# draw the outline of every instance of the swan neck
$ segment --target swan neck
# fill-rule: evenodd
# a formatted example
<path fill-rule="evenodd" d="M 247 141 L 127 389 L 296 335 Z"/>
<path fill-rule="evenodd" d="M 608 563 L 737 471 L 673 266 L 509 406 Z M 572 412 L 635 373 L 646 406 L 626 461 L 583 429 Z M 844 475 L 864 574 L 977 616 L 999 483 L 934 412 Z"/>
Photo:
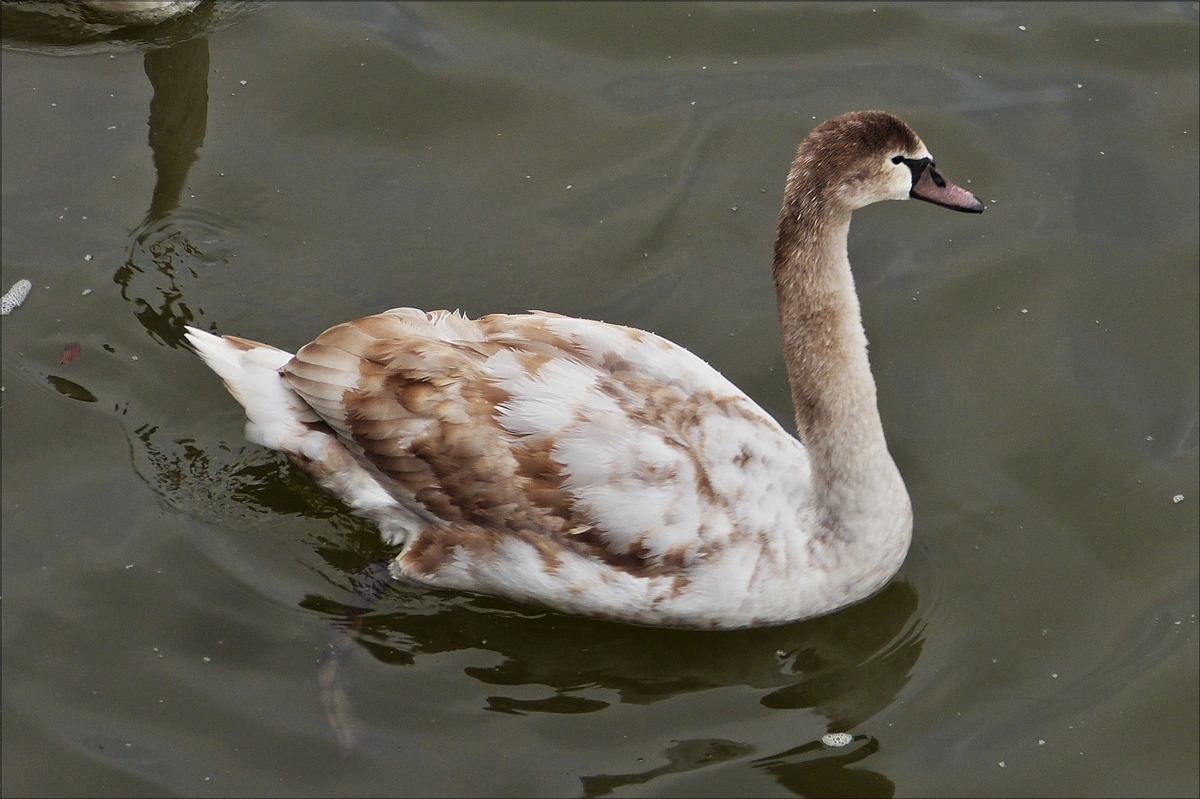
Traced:
<path fill-rule="evenodd" d="M 810 456 L 818 499 L 829 511 L 858 505 L 863 495 L 880 492 L 890 496 L 898 490 L 908 502 L 899 474 L 889 454 L 877 406 L 876 388 L 867 355 L 867 343 L 847 251 L 850 212 L 836 209 L 811 208 L 806 212 L 785 204 L 777 240 L 774 276 L 786 364 L 794 405 L 797 431 Z"/>

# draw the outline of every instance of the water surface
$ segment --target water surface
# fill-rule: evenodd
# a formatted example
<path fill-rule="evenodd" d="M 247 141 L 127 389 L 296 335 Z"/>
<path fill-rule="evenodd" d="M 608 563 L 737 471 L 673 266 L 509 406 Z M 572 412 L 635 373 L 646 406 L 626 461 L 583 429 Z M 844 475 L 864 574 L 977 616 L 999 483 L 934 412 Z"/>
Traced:
<path fill-rule="evenodd" d="M 2 69 L 2 282 L 33 280 L 31 297 L 3 322 L 3 787 L 5 795 L 1061 795 L 1200 794 L 1197 626 L 1200 556 L 1197 423 L 1200 295 L 1197 14 L 1196 4 L 403 5 L 284 3 L 171 31 L 72 41 L 38 39 L 6 21 Z M 895 202 L 856 213 L 850 244 L 888 440 L 915 502 L 914 546 L 899 578 L 871 600 L 823 619 L 766 630 L 711 634 L 647 629 L 573 618 L 493 599 L 407 587 L 391 590 L 364 620 L 348 666 L 359 744 L 343 759 L 316 690 L 316 666 L 331 625 L 349 618 L 353 575 L 385 553 L 373 531 L 273 454 L 244 443 L 241 410 L 180 338 L 185 323 L 296 348 L 335 322 L 401 305 L 481 313 L 538 308 L 652 329 L 692 349 L 792 427 L 770 281 L 772 239 L 784 177 L 797 143 L 819 119 L 866 107 L 891 109 L 913 124 L 950 178 L 980 194 L 989 209 L 979 218 Z M 848 748 L 821 747 L 827 731 L 852 732 Z"/>

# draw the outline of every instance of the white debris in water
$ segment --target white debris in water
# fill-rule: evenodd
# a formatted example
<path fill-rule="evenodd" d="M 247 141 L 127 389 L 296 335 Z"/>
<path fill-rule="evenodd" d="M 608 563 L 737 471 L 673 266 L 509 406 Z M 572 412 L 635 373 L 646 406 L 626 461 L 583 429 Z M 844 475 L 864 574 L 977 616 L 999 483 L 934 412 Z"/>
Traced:
<path fill-rule="evenodd" d="M 821 740 L 824 745 L 830 747 L 843 747 L 852 743 L 853 739 L 852 734 L 842 732 L 836 733 L 829 733 L 822 736 Z"/>
<path fill-rule="evenodd" d="M 1172 501 L 1177 504 L 1183 501 L 1186 497 L 1182 494 L 1177 494 L 1172 497 Z M 7 300 L 7 294 L 5 298 Z M 3 311 L 6 313 L 8 311 Z"/>
<path fill-rule="evenodd" d="M 9 315 L 13 310 L 21 305 L 28 295 L 32 287 L 32 283 L 26 279 L 20 279 L 0 298 L 0 315 Z"/>

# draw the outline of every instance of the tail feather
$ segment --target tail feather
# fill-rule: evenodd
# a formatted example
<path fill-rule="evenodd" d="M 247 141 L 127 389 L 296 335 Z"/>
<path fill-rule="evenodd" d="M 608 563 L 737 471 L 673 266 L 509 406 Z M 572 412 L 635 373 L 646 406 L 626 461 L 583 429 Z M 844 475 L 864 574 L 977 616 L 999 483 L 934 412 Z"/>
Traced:
<path fill-rule="evenodd" d="M 245 429 L 246 438 L 250 441 L 285 453 L 322 486 L 377 523 L 386 541 L 397 545 L 428 525 L 410 493 L 397 485 L 392 489 L 403 495 L 412 507 L 400 502 L 380 481 L 378 471 L 358 459 L 330 425 L 284 381 L 280 369 L 294 358 L 291 354 L 265 344 L 230 336 L 219 337 L 189 326 L 186 337 L 208 366 L 219 375 L 230 392 L 244 408 L 248 419 Z"/>
<path fill-rule="evenodd" d="M 283 350 L 257 342 L 230 336 L 219 337 L 193 327 L 187 327 L 186 337 L 210 368 L 220 376 L 229 391 L 245 409 L 248 419 L 245 432 L 248 440 L 283 452 L 293 452 L 297 443 L 305 440 L 306 424 L 321 420 L 314 410 L 283 382 L 279 371 L 293 356 Z M 319 453 L 301 453 L 315 458 Z"/>

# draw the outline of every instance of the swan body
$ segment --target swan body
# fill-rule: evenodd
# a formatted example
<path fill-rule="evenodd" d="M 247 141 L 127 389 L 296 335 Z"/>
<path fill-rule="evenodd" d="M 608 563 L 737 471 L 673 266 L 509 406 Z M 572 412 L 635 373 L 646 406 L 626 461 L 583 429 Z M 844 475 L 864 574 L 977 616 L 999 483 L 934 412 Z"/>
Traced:
<path fill-rule="evenodd" d="M 774 275 L 799 440 L 696 355 L 658 336 L 632 328 L 540 312 L 468 319 L 457 313 L 399 308 L 332 327 L 293 355 L 265 344 L 188 328 L 188 339 L 246 410 L 248 440 L 283 452 L 323 486 L 376 523 L 385 539 L 402 547 L 390 566 L 393 576 L 445 588 L 495 594 L 568 612 L 645 624 L 711 628 L 750 627 L 814 617 L 864 599 L 885 585 L 903 563 L 911 535 L 911 503 L 883 436 L 846 246 L 851 210 L 879 200 L 915 197 L 960 210 L 981 212 L 979 199 L 940 178 L 924 145 L 902 121 L 885 112 L 860 112 L 823 122 L 801 145 L 788 179 L 776 243 Z"/>

